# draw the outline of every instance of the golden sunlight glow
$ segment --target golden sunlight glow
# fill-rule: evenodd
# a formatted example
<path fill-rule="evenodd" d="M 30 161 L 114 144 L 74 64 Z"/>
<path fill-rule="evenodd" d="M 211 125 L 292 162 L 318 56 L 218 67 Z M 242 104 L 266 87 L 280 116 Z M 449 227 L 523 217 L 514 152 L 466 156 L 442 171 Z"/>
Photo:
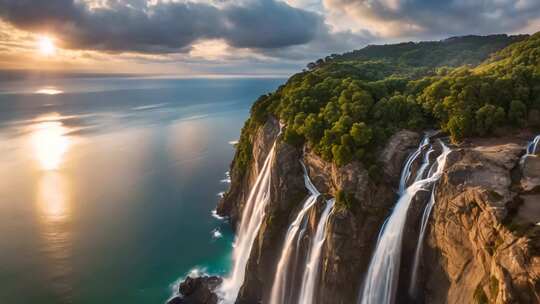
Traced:
<path fill-rule="evenodd" d="M 37 196 L 39 209 L 44 219 L 49 223 L 57 222 L 66 219 L 69 215 L 66 180 L 60 174 L 60 172 L 48 172 L 43 176 L 42 176 L 39 182 Z"/>
<path fill-rule="evenodd" d="M 226 42 L 218 39 L 212 40 L 206 40 L 198 42 L 193 45 L 189 53 L 192 57 L 202 58 L 210 60 L 214 60 L 223 58 L 229 55 L 229 48 Z"/>
<path fill-rule="evenodd" d="M 40 53 L 46 56 L 51 56 L 55 54 L 56 52 L 56 47 L 53 41 L 50 37 L 46 36 L 40 36 L 38 40 L 38 46 Z"/>
<path fill-rule="evenodd" d="M 54 87 L 43 87 L 45 88 L 41 88 L 34 92 L 37 94 L 51 95 L 55 95 L 63 93 L 63 91 Z"/>
<path fill-rule="evenodd" d="M 73 231 L 66 226 L 71 222 L 71 207 L 69 179 L 60 172 L 54 171 L 47 171 L 42 174 L 37 185 L 36 192 L 36 207 L 38 218 L 40 225 L 40 234 L 42 238 L 43 244 L 40 251 L 47 259 L 47 273 L 52 278 L 65 278 L 72 273 L 72 266 L 70 259 L 72 255 L 73 237 Z"/>
<path fill-rule="evenodd" d="M 68 136 L 66 136 L 68 129 L 64 127 L 61 121 L 55 121 L 54 118 L 60 116 L 52 116 L 47 120 L 43 120 L 35 125 L 31 135 L 31 139 L 35 157 L 39 163 L 41 169 L 46 171 L 59 169 L 61 163 L 64 155 L 67 151 L 70 145 L 70 140 Z"/>

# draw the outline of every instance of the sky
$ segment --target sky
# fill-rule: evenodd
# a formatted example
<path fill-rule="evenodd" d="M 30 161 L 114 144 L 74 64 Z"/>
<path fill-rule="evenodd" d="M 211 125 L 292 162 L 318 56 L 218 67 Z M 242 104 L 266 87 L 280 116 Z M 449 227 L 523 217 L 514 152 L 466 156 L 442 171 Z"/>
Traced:
<path fill-rule="evenodd" d="M 151 74 L 171 74 L 183 76 L 216 75 L 286 76 L 298 71 L 309 62 L 333 53 L 341 53 L 373 44 L 393 43 L 404 41 L 438 40 L 453 36 L 472 34 L 482 35 L 504 33 L 512 34 L 533 33 L 540 30 L 540 0 L 535 0 L 0 0 L 0 70 L 22 70 Z"/>

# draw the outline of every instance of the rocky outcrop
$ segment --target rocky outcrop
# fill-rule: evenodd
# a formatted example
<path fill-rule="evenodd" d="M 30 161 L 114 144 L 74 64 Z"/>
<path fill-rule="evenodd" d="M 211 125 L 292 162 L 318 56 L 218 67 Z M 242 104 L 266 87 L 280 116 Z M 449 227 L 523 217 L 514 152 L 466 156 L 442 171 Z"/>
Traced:
<path fill-rule="evenodd" d="M 403 166 L 403 162 L 411 151 L 417 147 L 421 139 L 421 137 L 419 133 L 406 130 L 402 130 L 393 135 L 389 140 L 385 148 L 381 154 L 380 161 L 383 165 L 383 172 L 385 179 L 390 179 L 393 183 L 397 183 Z"/>
<path fill-rule="evenodd" d="M 540 158 L 536 155 L 532 155 L 530 156 L 524 156 L 521 161 L 522 177 L 520 183 L 520 185 L 524 191 L 536 192 L 540 192 Z"/>
<path fill-rule="evenodd" d="M 179 289 L 178 291 L 179 295 L 169 300 L 166 304 L 218 304 L 218 299 L 214 291 L 222 282 L 221 278 L 216 276 L 190 277 L 189 276 L 179 285 Z"/>
<path fill-rule="evenodd" d="M 520 166 L 520 157 L 524 152 L 523 145 L 513 144 L 498 144 L 481 143 L 477 145 L 473 142 L 469 147 L 455 149 L 449 156 L 446 170 L 440 182 L 436 196 L 436 203 L 430 223 L 423 277 L 425 294 L 423 300 L 427 303 L 540 303 L 540 285 L 539 227 L 533 222 L 520 215 L 522 208 L 538 208 L 540 197 L 530 191 L 531 187 L 523 187 L 523 180 L 534 181 L 539 171 L 529 170 L 535 160 L 527 161 L 524 166 Z"/>

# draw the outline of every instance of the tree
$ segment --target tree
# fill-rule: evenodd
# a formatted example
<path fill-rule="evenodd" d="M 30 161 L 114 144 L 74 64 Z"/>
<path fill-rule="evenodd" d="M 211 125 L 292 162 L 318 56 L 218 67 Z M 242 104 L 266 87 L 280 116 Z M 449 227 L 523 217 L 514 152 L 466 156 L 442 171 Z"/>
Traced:
<path fill-rule="evenodd" d="M 332 146 L 332 150 L 333 158 L 335 162 L 338 166 L 342 166 L 348 163 L 352 160 L 352 153 L 349 147 L 344 145 L 337 144 Z"/>
<path fill-rule="evenodd" d="M 522 101 L 518 100 L 512 100 L 510 104 L 508 115 L 509 120 L 516 125 L 523 125 L 525 122 L 527 114 L 527 108 L 526 106 Z"/>
<path fill-rule="evenodd" d="M 446 128 L 450 135 L 453 142 L 459 142 L 464 138 L 467 133 L 467 122 L 465 121 L 465 117 L 461 116 L 453 116 L 448 122 L 446 125 Z"/>
<path fill-rule="evenodd" d="M 485 135 L 490 133 L 496 126 L 504 122 L 505 116 L 505 112 L 503 108 L 494 106 L 495 105 L 487 104 L 482 107 L 476 111 L 476 130 L 477 134 L 481 135 Z"/>
<path fill-rule="evenodd" d="M 323 135 L 324 129 L 324 124 L 322 120 L 319 115 L 312 113 L 307 116 L 304 122 L 304 126 L 302 128 L 302 132 L 308 141 L 312 143 L 315 143 L 319 141 Z"/>
<path fill-rule="evenodd" d="M 360 146 L 364 146 L 366 145 L 371 141 L 373 133 L 371 129 L 363 122 L 359 122 L 361 123 L 354 123 L 351 128 L 350 134 L 356 144 Z"/>

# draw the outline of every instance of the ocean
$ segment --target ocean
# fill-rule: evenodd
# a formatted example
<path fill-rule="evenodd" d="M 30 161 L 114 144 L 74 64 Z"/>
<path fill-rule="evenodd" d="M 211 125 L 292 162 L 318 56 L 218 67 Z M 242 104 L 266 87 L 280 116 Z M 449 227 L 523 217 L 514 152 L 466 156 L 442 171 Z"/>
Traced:
<path fill-rule="evenodd" d="M 219 194 L 228 188 L 227 171 L 234 152 L 234 143 L 254 101 L 258 96 L 275 90 L 285 79 L 271 78 L 172 79 L 145 77 L 123 77 L 65 78 L 59 77 L 17 80 L 0 82 L 0 226 L 0 303 L 88 304 L 107 303 L 164 303 L 171 295 L 175 283 L 190 271 L 224 274 L 229 270 L 234 235 L 227 222 L 212 216 Z"/>

